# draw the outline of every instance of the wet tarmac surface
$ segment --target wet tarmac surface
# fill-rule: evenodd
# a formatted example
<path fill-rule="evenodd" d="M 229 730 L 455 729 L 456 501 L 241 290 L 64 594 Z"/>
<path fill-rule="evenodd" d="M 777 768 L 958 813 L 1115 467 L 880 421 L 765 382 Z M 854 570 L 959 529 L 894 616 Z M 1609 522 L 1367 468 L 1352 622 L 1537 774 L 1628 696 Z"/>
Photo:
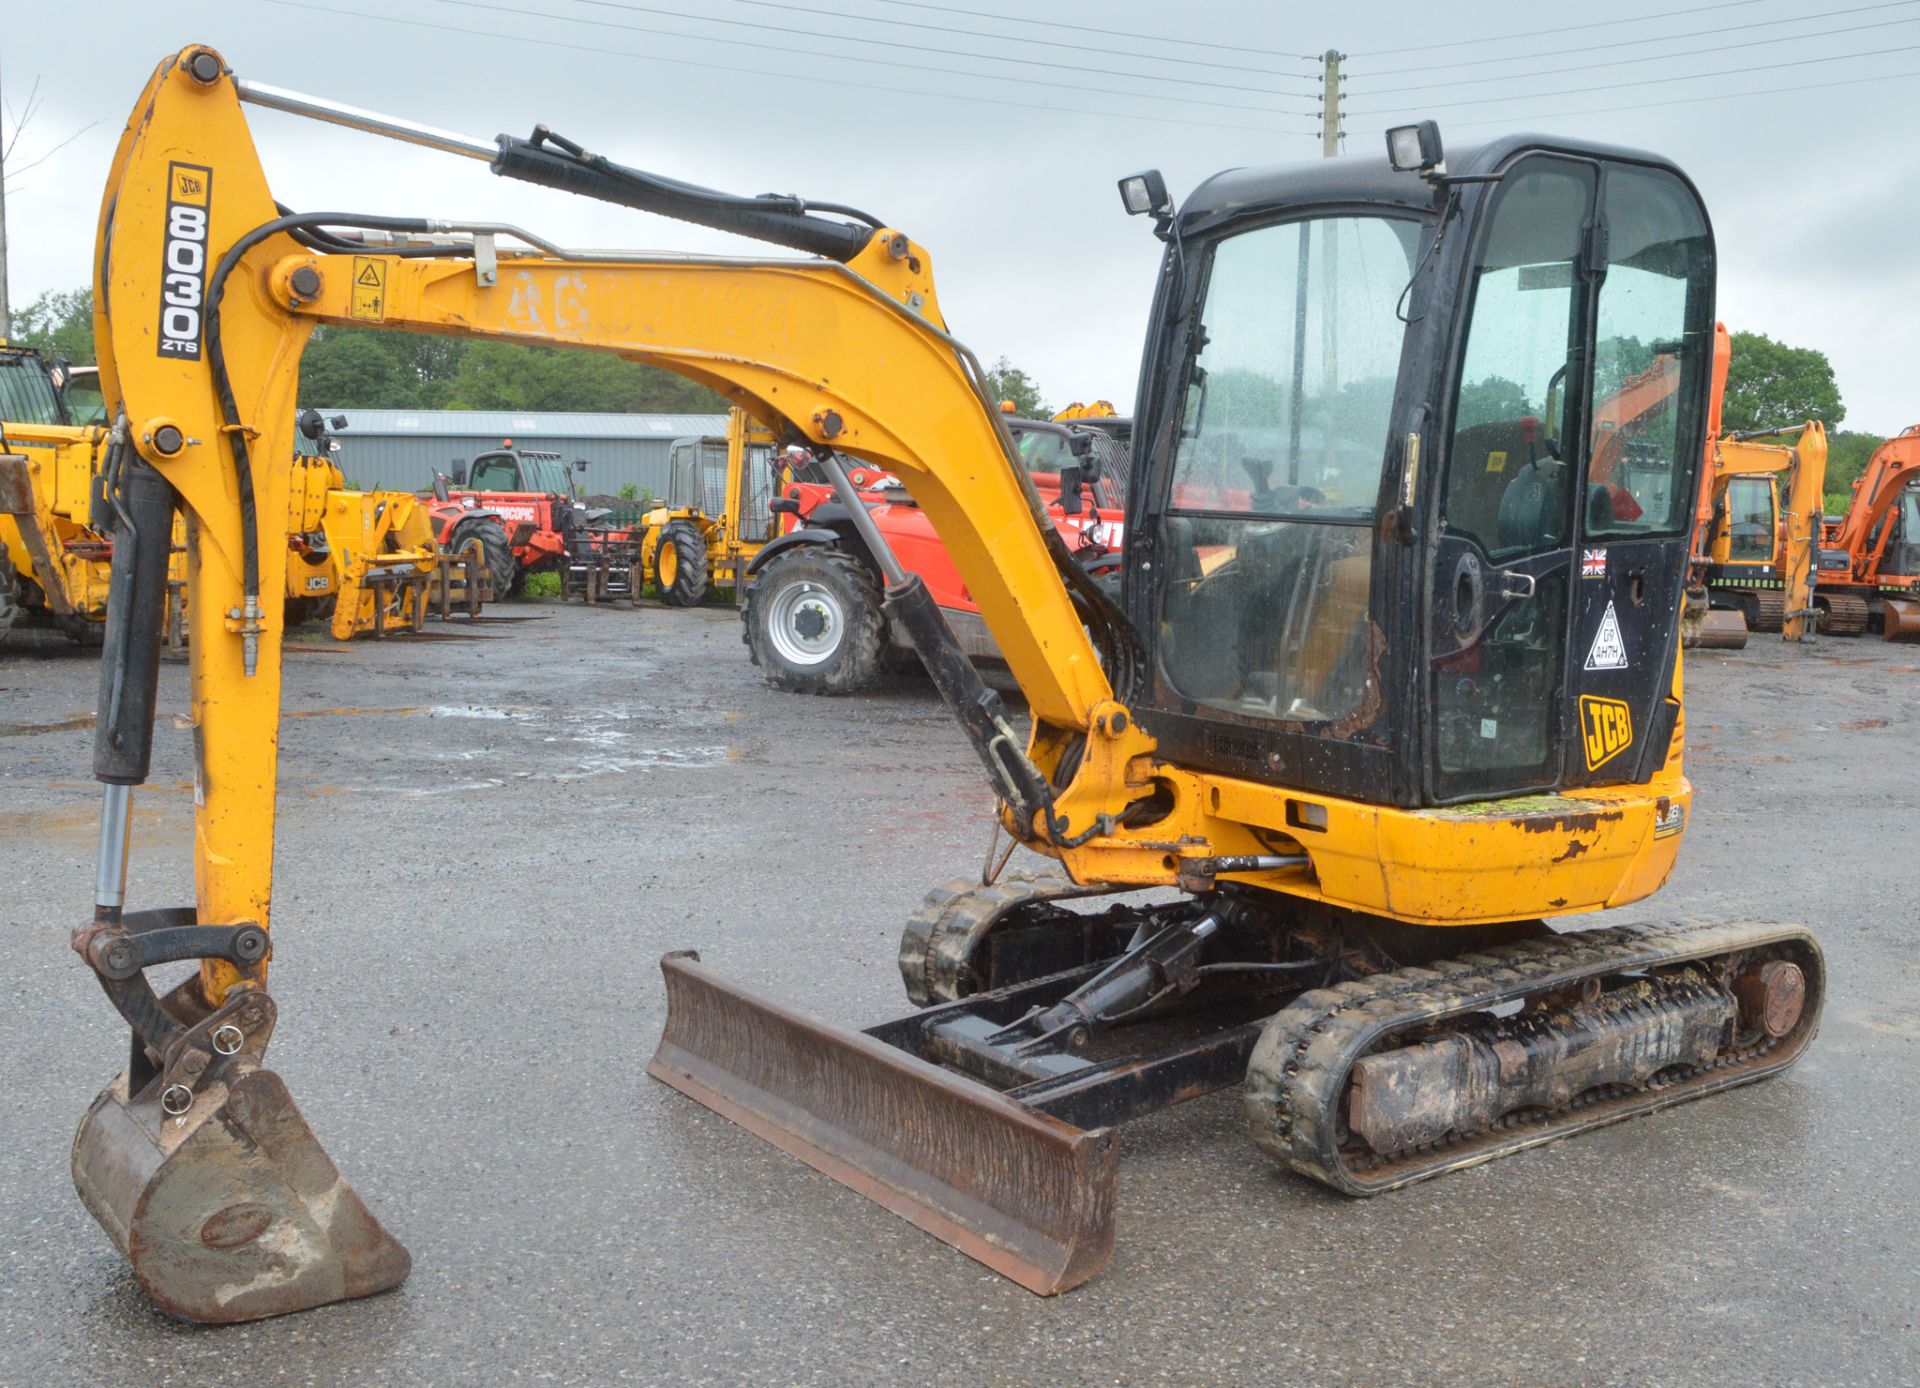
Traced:
<path fill-rule="evenodd" d="M 66 940 L 90 908 L 98 793 L 89 777 L 95 670 L 90 654 L 30 635 L 0 649 L 0 931 L 13 983 L 0 1010 L 0 1385 L 1157 1383 L 1909 1384 L 1920 1380 L 1920 885 L 1920 650 L 1866 639 L 1699 654 L 1688 661 L 1688 767 L 1700 790 L 1679 869 L 1666 891 L 1616 917 L 1799 919 L 1820 933 L 1833 977 L 1822 1035 L 1787 1076 L 1360 1203 L 1274 1170 L 1246 1141 L 1231 1091 L 1149 1120 L 1121 1134 L 1119 1248 L 1106 1273 L 1063 1298 L 1037 1299 L 643 1075 L 662 1021 L 659 955 L 694 946 L 714 968 L 833 1020 L 863 1025 L 904 1009 L 894 958 L 900 923 L 934 882 L 980 869 L 990 801 L 975 759 L 925 683 L 904 676 L 871 697 L 831 701 L 775 694 L 747 662 L 731 611 L 595 610 L 531 604 L 455 639 L 335 645 L 304 634 L 287 660 L 277 864 L 274 1063 L 347 1179 L 415 1255 L 413 1278 L 395 1294 L 223 1331 L 178 1325 L 154 1311 L 71 1189 L 67 1146 L 88 1102 L 122 1062 L 125 1033 Z M 165 666 L 154 781 L 137 794 L 130 906 L 191 901 L 192 803 L 184 665 Z"/>

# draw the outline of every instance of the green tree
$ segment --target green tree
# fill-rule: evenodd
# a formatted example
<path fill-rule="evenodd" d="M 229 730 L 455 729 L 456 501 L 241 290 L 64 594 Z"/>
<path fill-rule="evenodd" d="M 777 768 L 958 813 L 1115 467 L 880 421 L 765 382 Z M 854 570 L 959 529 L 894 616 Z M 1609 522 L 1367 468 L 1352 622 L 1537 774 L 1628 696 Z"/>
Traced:
<path fill-rule="evenodd" d="M 1732 335 L 1732 352 L 1723 405 L 1723 425 L 1729 432 L 1774 427 L 1809 419 L 1820 419 L 1831 432 L 1845 418 L 1845 409 L 1828 357 L 1817 349 L 1792 347 L 1756 333 L 1738 332 Z"/>
<path fill-rule="evenodd" d="M 1014 414 L 1023 418 L 1047 419 L 1053 414 L 1053 408 L 1045 402 L 1039 386 L 1026 372 L 1015 366 L 1003 355 L 995 361 L 987 373 L 987 383 L 990 396 L 995 403 L 1011 399 L 1014 405 Z"/>
<path fill-rule="evenodd" d="M 477 342 L 468 345 L 447 387 L 446 408 L 458 409 L 545 410 L 686 413 L 718 413 L 726 411 L 725 401 L 709 390 L 666 371 L 606 354 L 522 347 L 512 344 Z"/>
<path fill-rule="evenodd" d="M 1853 431 L 1837 431 L 1829 435 L 1828 460 L 1824 486 L 1827 514 L 1838 515 L 1850 504 L 1853 483 L 1862 473 L 1873 454 L 1886 440 L 1879 435 Z"/>
<path fill-rule="evenodd" d="M 93 295 L 90 287 L 67 292 L 45 291 L 29 305 L 13 314 L 13 342 L 38 349 L 51 358 L 62 358 L 76 365 L 94 364 L 95 360 L 92 318 Z"/>

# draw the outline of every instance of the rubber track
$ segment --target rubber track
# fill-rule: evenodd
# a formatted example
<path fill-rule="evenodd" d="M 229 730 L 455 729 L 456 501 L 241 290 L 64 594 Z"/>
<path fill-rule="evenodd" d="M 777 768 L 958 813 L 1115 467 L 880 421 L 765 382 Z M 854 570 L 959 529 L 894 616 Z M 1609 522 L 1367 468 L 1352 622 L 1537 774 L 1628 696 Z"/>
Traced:
<path fill-rule="evenodd" d="M 975 991 L 975 983 L 966 967 L 975 949 L 993 927 L 1019 907 L 1121 892 L 1127 888 L 1102 886 L 1078 886 L 1059 873 L 1006 872 L 991 886 L 967 877 L 957 877 L 931 890 L 903 929 L 898 962 L 909 999 L 919 1006 L 955 1001 Z"/>
<path fill-rule="evenodd" d="M 1540 938 L 1304 993 L 1267 1023 L 1249 1065 L 1246 1084 L 1247 1111 L 1255 1142 L 1287 1166 L 1352 1196 L 1368 1196 L 1769 1075 L 1792 1064 L 1815 1036 L 1824 992 L 1824 967 L 1817 942 L 1801 927 L 1740 922 L 1623 927 Z M 1781 1040 L 1730 1053 L 1679 1077 L 1589 1093 L 1558 1111 L 1509 1115 L 1492 1129 L 1359 1164 L 1340 1148 L 1338 1120 L 1352 1065 L 1386 1034 L 1566 986 L 1586 976 L 1637 970 L 1769 947 L 1791 954 L 1807 973 L 1807 1002 L 1800 1025 Z"/>

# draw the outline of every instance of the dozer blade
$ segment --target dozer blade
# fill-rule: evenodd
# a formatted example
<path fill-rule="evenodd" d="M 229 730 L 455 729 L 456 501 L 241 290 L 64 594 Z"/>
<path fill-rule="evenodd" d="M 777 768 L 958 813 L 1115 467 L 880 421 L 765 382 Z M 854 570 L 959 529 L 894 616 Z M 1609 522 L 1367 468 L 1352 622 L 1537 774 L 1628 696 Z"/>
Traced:
<path fill-rule="evenodd" d="M 176 1117 L 161 1110 L 162 1077 L 130 1098 L 126 1072 L 98 1096 L 77 1132 L 71 1161 L 76 1188 L 86 1206 L 128 1259 L 142 1287 L 165 1312 L 193 1322 L 230 1323 L 275 1316 L 387 1290 L 406 1278 L 411 1256 L 381 1226 L 341 1176 L 311 1131 L 276 1073 L 253 1067 L 193 1095 L 191 1107 Z"/>
<path fill-rule="evenodd" d="M 1885 598 L 1882 604 L 1882 632 L 1885 640 L 1891 642 L 1920 642 L 1920 600 L 1893 598 Z"/>
<path fill-rule="evenodd" d="M 647 1072 L 822 1172 L 901 1215 L 926 1231 L 1039 1295 L 1064 1291 L 1094 1276 L 1112 1256 L 1115 1157 L 1107 1131 L 1087 1131 L 1022 1106 L 985 1085 L 961 1078 L 864 1033 L 833 1027 L 717 978 L 689 951 L 662 959 L 669 1007 L 664 1034 Z"/>

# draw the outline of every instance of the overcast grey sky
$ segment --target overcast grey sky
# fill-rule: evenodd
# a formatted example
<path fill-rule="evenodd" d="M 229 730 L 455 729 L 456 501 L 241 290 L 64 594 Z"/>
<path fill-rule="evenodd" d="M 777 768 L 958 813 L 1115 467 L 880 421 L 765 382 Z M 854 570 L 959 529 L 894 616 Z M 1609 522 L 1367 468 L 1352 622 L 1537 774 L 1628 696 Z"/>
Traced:
<path fill-rule="evenodd" d="M 1583 4 L 1409 0 L 1306 6 L 1219 0 L 1173 6 L 1136 0 L 567 0 L 98 0 L 85 6 L 10 4 L 0 40 L 0 83 L 16 114 L 37 78 L 41 103 L 14 156 L 20 167 L 87 127 L 53 157 L 7 181 L 12 302 L 86 283 L 100 186 L 117 133 L 154 62 L 188 42 L 212 43 L 242 75 L 486 137 L 542 122 L 621 161 L 740 192 L 781 191 L 860 205 L 906 230 L 931 251 L 949 324 L 986 360 L 1004 354 L 1030 371 L 1055 403 L 1104 396 L 1129 407 L 1158 249 L 1143 221 L 1122 216 L 1113 181 L 1142 166 L 1162 167 L 1177 197 L 1218 168 L 1318 158 L 1316 65 L 1299 55 L 1346 52 L 1346 148 L 1372 158 L 1386 125 L 1430 114 L 1456 144 L 1519 128 L 1575 133 L 1658 150 L 1677 159 L 1703 187 L 1721 249 L 1720 316 L 1729 324 L 1828 352 L 1847 404 L 1846 426 L 1892 433 L 1920 419 L 1920 384 L 1909 326 L 1920 295 L 1920 154 L 1914 96 L 1920 77 L 1920 1 L 1606 0 Z M 480 165 L 256 109 L 252 126 L 277 197 L 292 207 L 511 219 L 568 245 L 738 249 L 727 237 L 495 178 Z"/>

